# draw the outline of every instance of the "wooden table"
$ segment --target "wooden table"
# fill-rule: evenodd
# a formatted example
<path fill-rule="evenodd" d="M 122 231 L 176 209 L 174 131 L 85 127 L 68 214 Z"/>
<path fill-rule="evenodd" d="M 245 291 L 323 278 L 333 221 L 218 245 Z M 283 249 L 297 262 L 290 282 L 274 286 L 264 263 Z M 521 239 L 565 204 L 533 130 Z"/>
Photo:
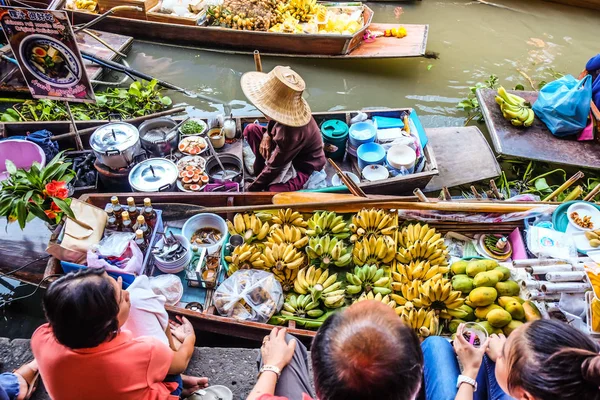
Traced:
<path fill-rule="evenodd" d="M 477 97 L 496 152 L 502 157 L 532 160 L 591 169 L 600 169 L 600 143 L 593 141 L 587 141 L 581 142 L 574 139 L 562 139 L 553 135 L 542 121 L 537 118 L 532 126 L 526 129 L 513 126 L 509 121 L 504 119 L 500 109 L 495 101 L 496 91 L 488 89 L 478 89 Z M 537 100 L 537 92 L 520 91 L 516 92 L 510 91 L 524 98 L 532 104 Z"/>

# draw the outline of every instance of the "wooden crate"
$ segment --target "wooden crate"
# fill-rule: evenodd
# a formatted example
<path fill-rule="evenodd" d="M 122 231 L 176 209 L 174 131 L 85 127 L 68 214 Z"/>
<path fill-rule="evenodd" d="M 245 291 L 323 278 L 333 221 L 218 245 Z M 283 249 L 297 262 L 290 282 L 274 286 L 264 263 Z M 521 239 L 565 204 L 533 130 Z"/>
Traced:
<path fill-rule="evenodd" d="M 201 13 L 196 14 L 196 16 L 191 18 L 187 17 L 182 17 L 174 15 L 167 14 L 159 12 L 161 6 L 161 2 L 158 2 L 154 7 L 147 12 L 147 19 L 151 21 L 165 23 L 169 23 L 173 24 L 194 26 L 198 25 L 198 22 L 201 17 Z"/>
<path fill-rule="evenodd" d="M 114 14 L 115 16 L 125 18 L 130 18 L 137 19 L 146 20 L 148 11 L 154 7 L 158 4 L 159 0 L 98 0 L 98 8 L 100 13 L 106 12 L 112 8 L 118 6 L 135 6 L 140 7 L 143 11 L 120 11 Z"/>

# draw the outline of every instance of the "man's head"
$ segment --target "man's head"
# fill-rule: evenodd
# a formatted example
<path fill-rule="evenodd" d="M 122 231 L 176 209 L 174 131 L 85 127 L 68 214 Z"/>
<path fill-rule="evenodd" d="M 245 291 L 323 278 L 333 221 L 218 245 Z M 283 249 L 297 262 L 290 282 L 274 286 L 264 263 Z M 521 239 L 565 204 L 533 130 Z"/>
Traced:
<path fill-rule="evenodd" d="M 43 301 L 46 317 L 58 342 L 67 347 L 74 349 L 95 347 L 104 342 L 113 338 L 120 327 L 124 324 L 128 317 L 130 308 L 129 293 L 122 289 L 122 283 L 121 278 L 116 280 L 107 275 L 103 269 L 90 268 L 67 274 L 51 284 L 45 294 Z"/>
<path fill-rule="evenodd" d="M 317 396 L 320 400 L 341 400 L 345 399 L 364 400 L 412 400 L 419 391 L 423 370 L 423 358 L 418 338 L 411 328 L 405 325 L 392 309 L 380 302 L 372 301 L 362 301 L 353 305 L 345 311 L 334 315 L 327 319 L 317 333 L 312 345 L 312 360 Z"/>

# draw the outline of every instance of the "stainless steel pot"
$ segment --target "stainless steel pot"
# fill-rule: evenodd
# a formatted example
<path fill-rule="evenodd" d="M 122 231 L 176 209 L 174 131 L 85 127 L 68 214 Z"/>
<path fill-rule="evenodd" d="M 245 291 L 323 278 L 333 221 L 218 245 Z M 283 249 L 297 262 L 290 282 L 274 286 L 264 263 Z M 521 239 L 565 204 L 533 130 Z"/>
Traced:
<path fill-rule="evenodd" d="M 153 192 L 176 191 L 176 183 L 178 176 L 178 170 L 176 164 L 169 160 L 162 158 L 152 158 L 141 162 L 133 167 L 129 175 L 129 183 L 133 191 L 140 192 Z"/>
<path fill-rule="evenodd" d="M 209 177 L 211 182 L 218 183 L 235 182 L 242 183 L 243 175 L 243 164 L 240 158 L 231 154 L 224 153 L 218 155 L 221 162 L 227 171 L 229 166 L 234 166 L 239 172 L 235 174 L 229 174 L 225 180 L 222 176 L 222 171 L 214 155 L 212 156 L 206 162 L 205 170 Z"/>
<path fill-rule="evenodd" d="M 139 133 L 142 147 L 154 157 L 164 157 L 176 152 L 179 141 L 179 132 L 176 128 L 170 132 L 167 132 L 178 124 L 170 118 L 162 117 L 160 118 L 156 118 L 143 122 L 139 127 Z M 163 133 L 169 133 L 166 136 L 156 131 L 152 132 L 153 130 L 163 128 Z"/>
<path fill-rule="evenodd" d="M 128 123 L 122 122 L 116 122 L 114 123 L 109 123 L 100 127 L 95 130 L 90 139 L 90 145 L 100 163 L 114 170 L 130 167 L 134 163 L 136 154 L 137 156 L 141 149 L 138 129 L 134 126 Z"/>

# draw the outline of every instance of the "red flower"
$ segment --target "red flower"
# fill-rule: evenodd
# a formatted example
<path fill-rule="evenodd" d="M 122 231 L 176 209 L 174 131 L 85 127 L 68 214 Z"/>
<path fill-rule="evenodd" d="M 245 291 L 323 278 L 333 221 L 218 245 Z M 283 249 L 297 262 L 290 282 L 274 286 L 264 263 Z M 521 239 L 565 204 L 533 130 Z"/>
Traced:
<path fill-rule="evenodd" d="M 68 197 L 68 190 L 66 186 L 66 181 L 56 181 L 54 180 L 47 184 L 46 183 L 45 189 L 46 193 L 50 196 L 59 198 L 64 199 Z"/>
<path fill-rule="evenodd" d="M 60 208 L 53 202 L 52 202 L 49 210 L 44 210 L 44 212 L 47 216 L 49 218 L 53 220 L 56 219 L 58 211 L 59 212 L 61 212 Z"/>

